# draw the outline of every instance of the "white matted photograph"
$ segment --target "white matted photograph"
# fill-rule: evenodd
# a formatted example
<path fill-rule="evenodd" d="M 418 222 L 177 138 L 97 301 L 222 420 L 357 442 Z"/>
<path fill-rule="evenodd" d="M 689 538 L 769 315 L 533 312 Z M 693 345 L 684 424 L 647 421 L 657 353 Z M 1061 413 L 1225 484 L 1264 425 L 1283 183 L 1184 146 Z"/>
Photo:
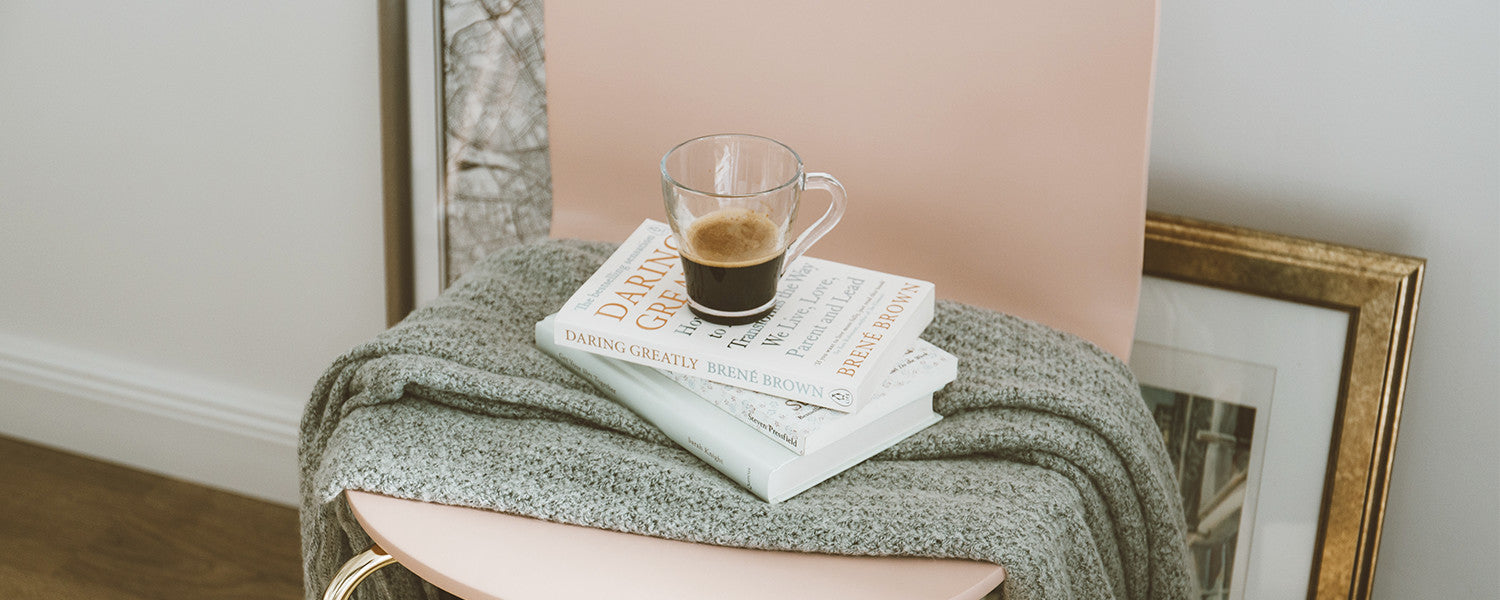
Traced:
<path fill-rule="evenodd" d="M 1237 361 L 1146 343 L 1138 343 L 1133 350 L 1144 399 L 1160 429 L 1182 493 L 1194 572 L 1202 598 L 1212 600 L 1243 598 L 1264 466 L 1267 425 L 1271 412 L 1276 370 L 1272 367 Z"/>
<path fill-rule="evenodd" d="M 1204 599 L 1294 597 L 1307 586 L 1308 570 L 1293 568 L 1312 561 L 1348 317 L 1341 312 L 1149 277 L 1143 283 L 1143 302 L 1131 361 L 1149 406 L 1163 430 L 1168 452 L 1178 470 L 1195 569 Z M 1263 497 L 1259 491 L 1270 488 L 1276 491 Z"/>

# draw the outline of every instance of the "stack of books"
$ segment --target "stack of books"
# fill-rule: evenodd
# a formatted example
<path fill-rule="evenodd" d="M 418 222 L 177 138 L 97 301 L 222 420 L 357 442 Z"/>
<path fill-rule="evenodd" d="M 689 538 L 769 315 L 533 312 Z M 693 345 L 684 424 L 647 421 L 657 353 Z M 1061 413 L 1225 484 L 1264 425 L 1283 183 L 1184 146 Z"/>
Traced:
<path fill-rule="evenodd" d="M 688 310 L 681 266 L 667 224 L 649 220 L 643 223 L 557 313 L 536 324 L 537 346 L 597 386 L 603 392 L 647 420 L 686 449 L 760 497 L 772 503 L 783 501 L 849 468 L 942 419 L 932 409 L 932 395 L 957 377 L 957 359 L 917 337 L 933 318 L 935 290 L 931 283 L 808 257 L 800 258 L 785 270 L 773 312 L 756 323 L 726 327 L 702 321 Z"/>

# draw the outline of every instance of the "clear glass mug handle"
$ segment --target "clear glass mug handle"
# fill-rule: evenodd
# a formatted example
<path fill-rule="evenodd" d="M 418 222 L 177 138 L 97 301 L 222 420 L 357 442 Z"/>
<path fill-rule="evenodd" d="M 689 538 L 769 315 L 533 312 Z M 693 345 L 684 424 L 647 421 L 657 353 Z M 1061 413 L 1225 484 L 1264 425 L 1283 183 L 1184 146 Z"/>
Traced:
<path fill-rule="evenodd" d="M 847 200 L 845 189 L 837 179 L 827 173 L 807 173 L 805 177 L 804 190 L 821 189 L 828 191 L 832 197 L 829 207 L 823 215 L 803 232 L 791 246 L 782 265 L 782 272 L 816 242 L 833 228 L 841 219 L 845 211 Z"/>

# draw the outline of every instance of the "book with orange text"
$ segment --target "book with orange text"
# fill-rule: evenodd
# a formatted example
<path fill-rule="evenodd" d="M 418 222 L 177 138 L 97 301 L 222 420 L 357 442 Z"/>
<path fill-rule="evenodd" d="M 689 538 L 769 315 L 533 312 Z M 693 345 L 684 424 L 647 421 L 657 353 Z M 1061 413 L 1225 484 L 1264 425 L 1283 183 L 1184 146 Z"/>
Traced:
<path fill-rule="evenodd" d="M 872 398 L 887 375 L 930 322 L 934 314 L 935 292 L 932 283 L 804 256 L 786 267 L 776 297 L 776 309 L 757 322 L 733 326 L 716 325 L 697 318 L 688 308 L 681 263 L 671 231 L 667 224 L 647 219 L 563 306 L 556 317 L 555 341 L 559 345 L 845 412 L 855 412 Z"/>

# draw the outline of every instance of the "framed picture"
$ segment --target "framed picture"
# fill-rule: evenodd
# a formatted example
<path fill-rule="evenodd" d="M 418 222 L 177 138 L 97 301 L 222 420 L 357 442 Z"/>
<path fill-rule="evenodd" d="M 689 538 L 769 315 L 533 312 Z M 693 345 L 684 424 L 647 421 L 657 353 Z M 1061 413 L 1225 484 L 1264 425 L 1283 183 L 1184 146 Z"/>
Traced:
<path fill-rule="evenodd" d="M 481 257 L 497 248 L 547 236 L 551 220 L 551 182 L 547 135 L 541 1 L 488 2 L 477 0 L 411 0 L 380 2 L 383 161 L 384 169 L 388 316 L 393 323 L 417 305 L 431 299 Z"/>
<path fill-rule="evenodd" d="M 1367 598 L 1373 576 L 1412 333 L 1424 266 L 1422 260 L 1150 213 L 1147 222 L 1141 303 L 1131 364 L 1164 437 L 1182 488 L 1193 564 L 1204 599 Z"/>

